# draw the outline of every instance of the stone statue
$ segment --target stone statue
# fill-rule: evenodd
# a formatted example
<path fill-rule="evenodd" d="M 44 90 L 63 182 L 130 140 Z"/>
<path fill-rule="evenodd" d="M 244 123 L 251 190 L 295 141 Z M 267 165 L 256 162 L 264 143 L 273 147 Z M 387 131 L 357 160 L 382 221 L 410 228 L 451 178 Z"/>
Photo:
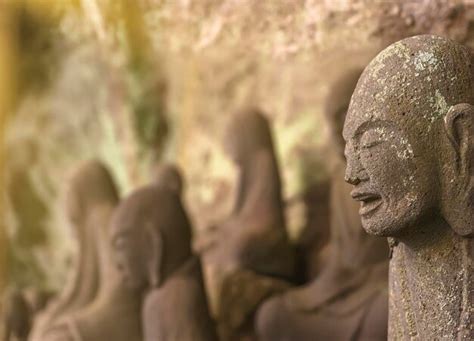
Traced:
<path fill-rule="evenodd" d="M 198 248 L 203 257 L 206 278 L 213 314 L 218 321 L 221 329 L 220 336 L 225 339 L 236 337 L 233 333 L 251 317 L 259 303 L 267 296 L 286 287 L 280 280 L 276 280 L 274 285 L 269 284 L 269 279 L 261 276 L 270 276 L 279 279 L 291 279 L 294 273 L 294 253 L 287 236 L 284 219 L 280 177 L 269 125 L 264 115 L 257 110 L 252 109 L 239 112 L 231 120 L 227 128 L 224 148 L 239 169 L 239 191 L 234 210 L 226 220 L 215 227 L 209 238 L 199 245 Z M 228 301 L 237 302 L 238 306 L 229 306 Z M 262 282 L 256 285 L 259 277 Z M 236 292 L 234 288 L 242 288 Z M 251 289 L 257 287 L 261 290 Z"/>
<path fill-rule="evenodd" d="M 389 46 L 372 61 L 361 76 L 351 101 L 344 128 L 345 152 L 347 160 L 346 181 L 353 185 L 352 197 L 361 203 L 359 211 L 364 229 L 372 235 L 388 237 L 393 254 L 390 263 L 389 340 L 474 340 L 474 280 L 473 276 L 474 188 L 474 65 L 471 53 L 466 47 L 445 38 L 423 35 L 405 39 Z"/>
<path fill-rule="evenodd" d="M 97 240 L 100 277 L 99 286 L 96 298 L 86 307 L 62 317 L 44 336 L 48 341 L 100 341 L 104 340 L 125 341 L 142 341 L 141 313 L 142 295 L 141 290 L 131 290 L 120 280 L 121 276 L 113 261 L 112 250 L 109 235 L 109 223 L 97 228 Z M 112 205 L 103 212 L 106 217 L 111 217 Z"/>
<path fill-rule="evenodd" d="M 33 287 L 29 287 L 22 290 L 22 294 L 30 307 L 31 312 L 33 317 L 34 316 L 41 311 L 46 307 L 49 301 L 53 296 L 54 293 L 52 291 Z"/>
<path fill-rule="evenodd" d="M 66 206 L 67 214 L 74 229 L 74 233 L 78 243 L 78 255 L 73 268 L 73 275 L 59 296 L 48 304 L 45 310 L 39 314 L 35 320 L 30 340 L 35 341 L 44 340 L 43 336 L 60 318 L 83 308 L 93 301 L 98 293 L 99 281 L 99 262 L 97 242 L 101 238 L 98 234 L 101 228 L 107 225 L 111 209 L 116 205 L 118 198 L 115 186 L 107 170 L 98 161 L 88 161 L 79 167 L 72 177 L 66 197 Z"/>
<path fill-rule="evenodd" d="M 144 340 L 149 341 L 159 340 L 206 341 L 216 340 L 214 327 L 209 315 L 199 259 L 193 255 L 191 248 L 191 230 L 190 223 L 181 202 L 180 193 L 176 190 L 182 187 L 180 177 L 173 177 L 180 180 L 176 183 L 157 181 L 150 185 L 135 191 L 120 204 L 113 218 L 111 235 L 116 265 L 122 275 L 123 280 L 130 289 L 145 292 L 142 313 Z M 170 175 L 179 173 L 166 171 L 165 174 Z"/>
<path fill-rule="evenodd" d="M 183 185 L 181 176 L 179 172 L 174 164 L 161 163 L 154 166 L 153 173 L 153 177 L 152 182 L 160 186 L 168 187 L 171 190 L 177 193 L 181 194 Z"/>
<path fill-rule="evenodd" d="M 327 262 L 314 280 L 305 286 L 291 290 L 282 295 L 274 297 L 266 301 L 259 310 L 257 316 L 257 335 L 262 340 L 387 340 L 387 317 L 388 313 L 387 300 L 388 250 L 387 243 L 383 240 L 367 235 L 361 227 L 357 206 L 350 196 L 350 187 L 343 180 L 344 174 L 343 141 L 341 136 L 344 120 L 351 96 L 361 72 L 357 70 L 351 70 L 334 83 L 327 99 L 325 109 L 330 129 L 329 141 L 332 148 L 330 203 L 330 232 Z"/>
<path fill-rule="evenodd" d="M 44 308 L 51 295 L 50 291 L 41 290 L 34 288 L 26 288 L 21 290 L 18 289 L 8 290 L 5 300 L 4 299 L 5 306 L 0 313 L 0 334 L 5 335 L 0 339 L 5 341 L 22 340 L 27 340 L 31 330 L 33 320 L 36 314 Z"/>
<path fill-rule="evenodd" d="M 6 297 L 6 305 L 4 313 L 5 314 L 2 318 L 3 330 L 4 334 L 2 340 L 7 341 L 27 341 L 31 326 L 32 311 L 26 299 L 20 290 L 14 290 Z"/>

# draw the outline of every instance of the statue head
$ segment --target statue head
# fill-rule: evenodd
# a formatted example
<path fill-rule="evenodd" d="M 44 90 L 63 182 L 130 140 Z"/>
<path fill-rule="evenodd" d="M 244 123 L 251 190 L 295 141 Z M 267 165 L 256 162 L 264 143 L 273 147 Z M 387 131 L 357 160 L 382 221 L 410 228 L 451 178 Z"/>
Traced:
<path fill-rule="evenodd" d="M 115 206 L 118 201 L 118 195 L 116 187 L 111 175 L 105 166 L 101 162 L 94 160 L 83 162 L 72 174 L 67 190 L 65 199 L 66 203 L 66 211 L 70 221 L 74 224 L 83 224 L 93 210 L 93 208 L 104 204 Z"/>
<path fill-rule="evenodd" d="M 176 166 L 172 164 L 158 164 L 153 171 L 154 175 L 153 182 L 159 186 L 163 186 L 167 187 L 171 190 L 177 192 L 175 193 L 181 194 L 183 185 L 183 181 L 180 172 Z"/>
<path fill-rule="evenodd" d="M 111 239 L 115 263 L 125 282 L 130 288 L 140 290 L 150 287 L 158 287 L 191 256 L 191 231 L 189 221 L 181 203 L 179 194 L 167 187 L 154 184 L 137 190 L 132 193 L 121 202 L 113 216 L 111 228 Z"/>
<path fill-rule="evenodd" d="M 347 161 L 345 180 L 354 186 L 352 197 L 361 202 L 360 213 L 364 229 L 371 234 L 395 237 L 418 231 L 433 219 L 444 219 L 458 235 L 468 236 L 474 233 L 473 193 L 474 189 L 473 169 L 474 163 L 474 92 L 472 55 L 468 49 L 457 43 L 442 37 L 423 35 L 405 39 L 391 45 L 384 50 L 367 66 L 359 80 L 351 100 L 344 127 L 343 135 L 346 142 L 345 153 Z"/>
<path fill-rule="evenodd" d="M 251 108 L 242 110 L 236 113 L 229 122 L 225 131 L 226 132 L 224 144 L 224 148 L 232 160 L 240 166 L 244 166 L 253 159 L 251 157 L 261 150 L 270 150 L 273 155 L 273 146 L 270 128 L 266 118 L 258 109 Z"/>
<path fill-rule="evenodd" d="M 93 160 L 82 163 L 75 170 L 68 184 L 65 200 L 67 214 L 73 228 L 73 232 L 77 241 L 77 258 L 73 270 L 75 275 L 70 277 L 71 281 L 65 287 L 58 299 L 53 302 L 46 316 L 50 322 L 66 314 L 71 313 L 86 306 L 96 297 L 100 283 L 100 270 L 99 258 L 100 238 L 107 228 L 111 214 L 118 202 L 118 193 L 111 174 L 101 162 Z M 42 333 L 46 331 L 40 328 L 37 332 Z"/>

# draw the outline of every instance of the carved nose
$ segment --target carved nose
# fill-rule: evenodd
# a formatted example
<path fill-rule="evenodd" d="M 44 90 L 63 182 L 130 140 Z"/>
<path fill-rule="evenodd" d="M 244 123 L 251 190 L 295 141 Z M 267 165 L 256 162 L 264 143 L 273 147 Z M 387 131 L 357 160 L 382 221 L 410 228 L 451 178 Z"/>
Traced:
<path fill-rule="evenodd" d="M 348 183 L 354 186 L 365 180 L 368 180 L 368 175 L 365 170 L 352 143 L 348 142 L 345 147 L 344 154 L 346 158 L 346 168 L 344 176 L 344 180 Z"/>
<path fill-rule="evenodd" d="M 362 168 L 360 164 L 356 159 L 352 158 L 348 158 L 347 161 L 346 172 L 345 170 L 344 180 L 348 183 L 355 186 L 356 185 L 360 183 L 363 179 L 364 178 L 363 173 L 365 173 Z"/>
<path fill-rule="evenodd" d="M 360 183 L 362 181 L 356 176 L 351 175 L 353 174 L 347 174 L 347 171 L 344 178 L 346 182 L 350 184 L 355 186 L 356 185 Z"/>

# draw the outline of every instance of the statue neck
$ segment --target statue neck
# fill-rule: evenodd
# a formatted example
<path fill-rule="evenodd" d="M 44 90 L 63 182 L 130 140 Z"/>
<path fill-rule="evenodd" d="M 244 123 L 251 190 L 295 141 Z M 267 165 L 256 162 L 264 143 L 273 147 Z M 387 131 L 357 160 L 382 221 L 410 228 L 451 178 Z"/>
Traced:
<path fill-rule="evenodd" d="M 474 309 L 473 270 L 473 239 L 465 238 L 455 234 L 447 223 L 441 220 L 424 226 L 418 234 L 402 237 L 394 247 L 390 266 L 389 339 L 408 339 L 412 338 L 423 340 L 446 339 L 455 340 L 460 339 L 464 336 L 473 339 L 474 331 L 470 329 L 473 324 L 473 318 L 469 312 Z"/>

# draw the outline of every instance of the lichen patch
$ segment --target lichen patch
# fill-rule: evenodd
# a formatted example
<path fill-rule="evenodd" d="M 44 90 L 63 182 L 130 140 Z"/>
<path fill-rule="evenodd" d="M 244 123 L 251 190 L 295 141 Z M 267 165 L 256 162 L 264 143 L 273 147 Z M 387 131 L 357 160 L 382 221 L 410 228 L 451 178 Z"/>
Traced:
<path fill-rule="evenodd" d="M 414 61 L 415 69 L 418 71 L 423 71 L 427 69 L 431 72 L 437 69 L 439 63 L 436 57 L 432 52 L 420 51 L 419 51 L 414 58 L 413 63 Z"/>

